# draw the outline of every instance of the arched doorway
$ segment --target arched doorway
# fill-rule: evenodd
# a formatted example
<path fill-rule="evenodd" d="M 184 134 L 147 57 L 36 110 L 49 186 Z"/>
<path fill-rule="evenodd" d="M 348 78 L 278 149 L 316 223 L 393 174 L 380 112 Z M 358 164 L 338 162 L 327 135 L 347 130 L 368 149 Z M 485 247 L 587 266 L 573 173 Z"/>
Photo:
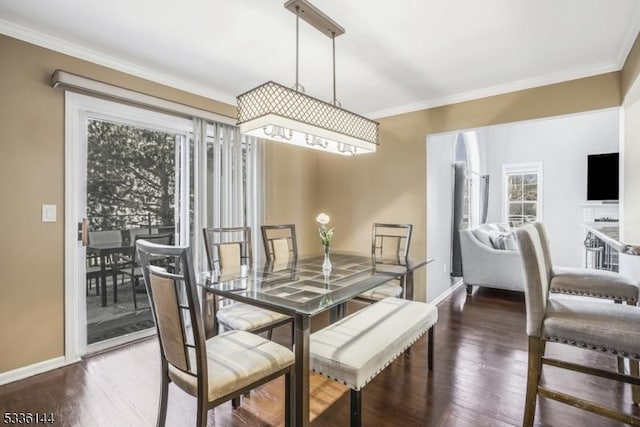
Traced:
<path fill-rule="evenodd" d="M 459 132 L 456 136 L 453 156 L 454 180 L 453 187 L 452 228 L 451 275 L 455 277 L 462 277 L 462 266 L 459 230 L 476 226 L 485 221 L 481 212 L 481 188 L 482 182 L 480 159 L 477 135 L 475 131 Z"/>

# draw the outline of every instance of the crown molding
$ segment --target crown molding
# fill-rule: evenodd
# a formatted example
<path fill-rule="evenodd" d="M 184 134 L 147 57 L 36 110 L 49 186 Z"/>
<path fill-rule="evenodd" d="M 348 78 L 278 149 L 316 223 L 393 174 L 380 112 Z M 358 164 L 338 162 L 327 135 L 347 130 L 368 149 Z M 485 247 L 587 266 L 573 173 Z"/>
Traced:
<path fill-rule="evenodd" d="M 622 69 L 637 37 L 639 33 L 638 30 L 640 27 L 640 7 L 638 3 L 635 3 L 632 13 L 630 15 L 629 22 L 621 40 L 616 59 L 619 69 Z"/>
<path fill-rule="evenodd" d="M 155 71 L 137 64 L 122 60 L 82 46 L 8 21 L 0 17 L 0 33 L 32 44 L 122 72 L 157 83 L 236 106 L 236 100 L 235 96 L 219 92 L 204 86 L 198 85 L 173 76 Z"/>
<path fill-rule="evenodd" d="M 603 63 L 580 69 L 522 80 L 505 84 L 449 96 L 422 101 L 382 110 L 375 111 L 364 114 L 367 118 L 376 119 L 448 105 L 528 89 L 596 75 L 621 70 L 639 33 L 640 23 L 640 5 L 636 3 L 631 14 L 625 31 L 620 42 L 619 48 L 613 63 Z"/>
<path fill-rule="evenodd" d="M 382 110 L 375 111 L 364 114 L 367 118 L 377 119 L 449 105 L 524 90 L 602 74 L 619 70 L 621 68 L 617 64 L 609 63 L 603 63 L 580 69 L 546 75 L 517 81 L 504 84 L 457 94 L 418 102 Z"/>
<path fill-rule="evenodd" d="M 566 81 L 617 71 L 621 69 L 636 38 L 640 21 L 640 6 L 636 4 L 630 16 L 629 23 L 623 37 L 614 63 L 597 64 L 590 67 L 537 77 L 443 97 L 426 100 L 362 114 L 366 117 L 376 119 L 474 100 Z M 19 25 L 0 18 L 0 33 L 30 43 L 100 65 L 151 81 L 236 106 L 237 104 L 235 96 L 210 89 L 167 74 L 161 73 L 139 65 L 113 57 L 68 41 Z"/>

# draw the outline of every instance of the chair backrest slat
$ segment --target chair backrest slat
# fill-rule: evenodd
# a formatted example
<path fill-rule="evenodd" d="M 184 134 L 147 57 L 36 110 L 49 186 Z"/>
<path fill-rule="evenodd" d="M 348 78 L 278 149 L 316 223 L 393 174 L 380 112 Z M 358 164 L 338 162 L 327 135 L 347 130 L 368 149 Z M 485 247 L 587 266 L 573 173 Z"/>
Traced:
<path fill-rule="evenodd" d="M 174 279 L 160 277 L 152 270 L 149 276 L 152 293 L 151 293 L 157 316 L 157 326 L 158 332 L 162 339 L 161 341 L 164 354 L 168 362 L 174 366 L 184 371 L 189 371 L 190 367 L 189 356 L 187 350 L 185 332 L 178 295 L 179 289 Z"/>
<path fill-rule="evenodd" d="M 204 326 L 200 309 L 192 258 L 191 249 L 186 246 L 175 246 L 153 243 L 143 239 L 136 239 L 136 247 L 157 330 L 163 357 L 169 364 L 182 371 L 197 377 L 199 382 L 207 381 L 207 371 Z"/>
<path fill-rule="evenodd" d="M 413 224 L 392 224 L 374 223 L 372 233 L 372 255 L 383 256 L 392 256 L 407 257 L 409 252 Z"/>
<path fill-rule="evenodd" d="M 229 228 L 203 228 L 203 234 L 205 247 L 209 269 L 218 271 L 224 268 L 230 268 L 235 269 L 242 265 L 250 265 L 252 260 L 251 237 L 251 231 L 250 227 L 231 227 Z"/>
<path fill-rule="evenodd" d="M 265 253 L 268 262 L 287 263 L 291 260 L 296 260 L 298 256 L 297 240 L 295 228 L 295 224 L 282 224 L 280 225 L 265 225 L 261 226 L 262 235 Z"/>

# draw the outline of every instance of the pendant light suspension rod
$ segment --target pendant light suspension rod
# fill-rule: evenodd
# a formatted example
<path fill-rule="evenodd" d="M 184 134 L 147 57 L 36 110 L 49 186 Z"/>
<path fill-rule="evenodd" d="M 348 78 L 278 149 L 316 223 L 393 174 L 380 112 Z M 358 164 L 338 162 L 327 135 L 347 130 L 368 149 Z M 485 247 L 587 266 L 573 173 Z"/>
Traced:
<path fill-rule="evenodd" d="M 299 92 L 299 6 L 296 5 L 295 9 L 296 11 L 296 63 L 295 84 L 295 90 Z"/>
<path fill-rule="evenodd" d="M 296 92 L 305 92 L 304 87 L 299 84 L 299 20 L 300 18 L 322 33 L 333 39 L 334 71 L 334 100 L 333 105 L 337 102 L 335 94 L 335 37 L 339 36 L 345 33 L 345 29 L 313 5 L 307 0 L 288 0 L 283 6 L 296 15 L 296 82 L 293 88 Z"/>
<path fill-rule="evenodd" d="M 336 95 L 336 69 L 335 48 L 335 32 L 331 32 L 332 43 L 332 47 L 333 67 L 333 105 L 337 105 L 338 103 Z"/>

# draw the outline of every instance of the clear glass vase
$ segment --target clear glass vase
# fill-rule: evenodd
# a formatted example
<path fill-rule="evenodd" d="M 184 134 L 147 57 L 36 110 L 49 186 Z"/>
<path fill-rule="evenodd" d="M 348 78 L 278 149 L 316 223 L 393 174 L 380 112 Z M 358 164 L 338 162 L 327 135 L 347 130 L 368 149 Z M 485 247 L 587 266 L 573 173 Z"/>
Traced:
<path fill-rule="evenodd" d="M 322 266 L 322 270 L 323 274 L 327 275 L 331 272 L 332 266 L 329 255 L 329 247 L 328 245 L 324 245 L 324 260 Z"/>

